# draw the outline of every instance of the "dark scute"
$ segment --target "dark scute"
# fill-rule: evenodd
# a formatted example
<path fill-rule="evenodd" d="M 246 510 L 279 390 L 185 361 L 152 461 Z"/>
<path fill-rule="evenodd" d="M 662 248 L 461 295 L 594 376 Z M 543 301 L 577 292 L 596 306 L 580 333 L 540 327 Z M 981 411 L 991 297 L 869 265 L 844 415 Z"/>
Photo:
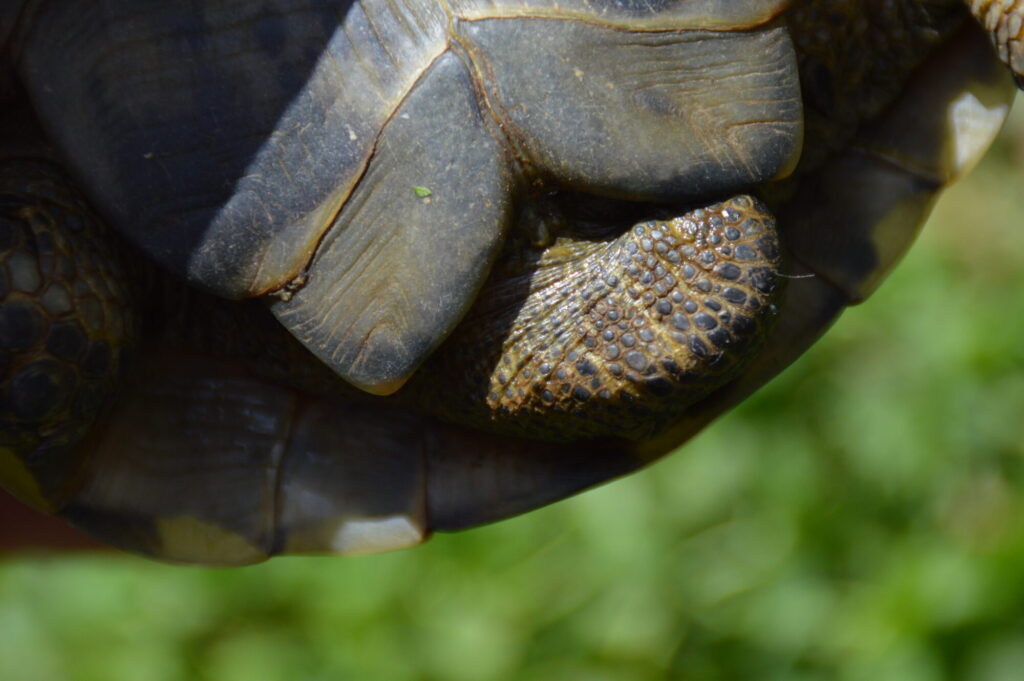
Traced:
<path fill-rule="evenodd" d="M 751 319 L 743 315 L 736 315 L 732 323 L 733 330 L 738 334 L 745 334 L 753 330 L 756 325 Z"/>
<path fill-rule="evenodd" d="M 643 371 L 647 366 L 647 361 L 643 354 L 637 351 L 631 351 L 626 354 L 625 359 L 627 364 L 633 369 L 637 371 Z"/>
<path fill-rule="evenodd" d="M 702 313 L 695 316 L 694 321 L 697 327 L 706 330 L 715 328 L 718 324 L 714 318 L 706 314 Z"/>
<path fill-rule="evenodd" d="M 801 82 L 805 105 L 813 108 L 826 116 L 830 115 L 834 109 L 834 92 L 831 71 L 813 57 L 806 55 L 801 64 Z"/>
<path fill-rule="evenodd" d="M 16 244 L 17 237 L 15 231 L 21 232 L 7 219 L 0 216 L 0 253 L 6 252 L 12 250 Z M 0 195 L 0 208 L 3 207 L 4 196 Z"/>
<path fill-rule="evenodd" d="M 117 0 L 105 2 L 61 2 L 48 4 L 44 21 L 36 22 L 24 45 L 25 81 L 39 114 L 95 201 L 115 226 L 131 234 L 142 248 L 172 270 L 232 298 L 253 294 L 249 289 L 257 273 L 274 282 L 287 273 L 265 268 L 258 255 L 281 246 L 280 236 L 297 215 L 306 215 L 335 188 L 340 173 L 357 168 L 360 155 L 344 147 L 342 133 L 337 144 L 315 144 L 310 155 L 296 143 L 273 148 L 271 132 L 296 130 L 297 122 L 310 122 L 325 109 L 309 90 L 316 68 L 354 0 L 276 0 L 261 2 L 144 2 Z M 281 157 L 294 181 L 279 181 Z"/>
<path fill-rule="evenodd" d="M 285 46 L 287 38 L 286 28 L 286 24 L 275 17 L 271 16 L 257 23 L 255 28 L 255 32 L 257 39 L 257 43 L 262 50 L 271 56 L 276 57 L 281 53 Z"/>
<path fill-rule="evenodd" d="M 43 231 L 36 229 L 33 235 L 33 245 L 35 249 L 40 268 L 45 275 L 47 267 L 45 264 L 55 256 L 56 246 L 53 233 L 49 231 Z"/>
<path fill-rule="evenodd" d="M 88 422 L 101 412 L 111 398 L 110 387 L 102 380 L 86 381 L 79 387 L 72 406 L 72 412 L 75 418 L 84 422 Z"/>
<path fill-rule="evenodd" d="M 703 358 L 708 356 L 708 350 L 706 344 L 696 335 L 691 335 L 690 340 L 690 349 L 696 356 Z"/>
<path fill-rule="evenodd" d="M 723 297 L 728 301 L 735 304 L 741 304 L 746 301 L 747 296 L 745 292 L 739 289 L 728 287 L 722 291 Z"/>
<path fill-rule="evenodd" d="M 0 346 L 9 351 L 24 351 L 34 346 L 41 336 L 44 326 L 44 321 L 39 311 L 32 304 L 19 302 L 12 302 L 0 306 Z"/>
<path fill-rule="evenodd" d="M 87 375 L 100 377 L 109 371 L 111 363 L 111 352 L 107 343 L 97 340 L 92 343 L 82 364 L 82 369 Z"/>
<path fill-rule="evenodd" d="M 769 294 L 775 289 L 775 282 L 774 275 L 771 271 L 764 269 L 758 269 L 751 274 L 751 282 L 758 291 L 765 294 Z"/>
<path fill-rule="evenodd" d="M 69 397 L 75 381 L 70 370 L 51 360 L 42 360 L 31 364 L 20 371 L 10 383 L 10 387 L 0 406 L 0 412 L 9 411 L 22 421 L 40 421 L 58 412 Z"/>
<path fill-rule="evenodd" d="M 674 376 L 678 376 L 681 375 L 682 371 L 680 367 L 676 361 L 670 358 L 662 360 L 662 365 L 664 369 Z"/>
<path fill-rule="evenodd" d="M 726 263 L 719 266 L 717 270 L 718 275 L 723 278 L 729 280 L 735 280 L 739 278 L 741 271 L 739 267 L 732 263 Z"/>
<path fill-rule="evenodd" d="M 758 247 L 761 251 L 765 258 L 772 260 L 779 258 L 779 253 L 776 240 L 769 237 L 764 237 L 756 241 Z"/>
<path fill-rule="evenodd" d="M 493 494 L 428 494 L 431 525 L 436 531 L 452 531 L 490 522 L 546 504 L 640 467 L 645 462 L 617 443 L 608 444 L 598 440 L 583 446 L 566 446 L 559 444 L 508 440 L 492 448 L 486 448 L 487 454 L 480 454 L 477 448 L 466 446 L 451 446 L 444 442 L 428 453 L 431 472 L 440 471 L 449 480 L 457 479 L 464 481 L 454 488 L 493 489 Z M 501 475 L 492 482 L 487 482 L 487 471 L 512 471 L 511 475 Z M 467 498 L 473 499 L 473 507 L 466 507 L 461 501 Z"/>
<path fill-rule="evenodd" d="M 741 260 L 754 260 L 759 256 L 754 248 L 746 244 L 739 244 L 735 250 L 736 257 Z"/>
<path fill-rule="evenodd" d="M 588 400 L 591 396 L 591 394 L 586 388 L 577 385 L 573 388 L 572 393 L 573 398 L 579 401 L 584 402 Z"/>
<path fill-rule="evenodd" d="M 673 389 L 672 382 L 664 377 L 658 376 L 646 380 L 645 385 L 650 392 L 656 396 L 661 397 L 667 397 L 672 393 Z"/>
<path fill-rule="evenodd" d="M 116 546 L 129 547 L 133 550 L 152 555 L 158 554 L 162 548 L 158 545 L 159 530 L 154 526 L 153 517 L 136 513 L 122 513 L 102 508 L 78 505 L 72 505 L 65 508 L 60 515 L 77 527 L 81 528 L 101 541 Z"/>
<path fill-rule="evenodd" d="M 727 331 L 723 328 L 720 327 L 715 329 L 707 334 L 708 339 L 718 347 L 723 349 L 731 343 L 731 337 Z"/>
<path fill-rule="evenodd" d="M 77 360 L 85 350 L 87 339 L 85 333 L 79 324 L 72 319 L 54 323 L 47 337 L 45 349 L 56 357 L 67 360 Z"/>

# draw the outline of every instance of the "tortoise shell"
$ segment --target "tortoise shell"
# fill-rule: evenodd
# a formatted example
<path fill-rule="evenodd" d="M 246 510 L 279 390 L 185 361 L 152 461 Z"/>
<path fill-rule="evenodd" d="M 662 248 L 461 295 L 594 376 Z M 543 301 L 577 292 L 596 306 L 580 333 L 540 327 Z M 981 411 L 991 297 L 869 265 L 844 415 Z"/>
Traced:
<path fill-rule="evenodd" d="M 668 452 L 792 362 L 849 305 L 867 298 L 909 245 L 939 191 L 979 159 L 1008 113 L 1013 81 L 962 2 L 735 1 L 406 3 L 315 1 L 23 3 L 0 14 L 0 35 L 12 56 L 1 196 L 0 253 L 6 280 L 0 322 L 7 351 L 0 478 L 14 494 L 119 546 L 174 561 L 245 563 L 278 553 L 377 551 L 415 544 L 436 530 L 460 529 L 522 512 L 636 468 Z"/>

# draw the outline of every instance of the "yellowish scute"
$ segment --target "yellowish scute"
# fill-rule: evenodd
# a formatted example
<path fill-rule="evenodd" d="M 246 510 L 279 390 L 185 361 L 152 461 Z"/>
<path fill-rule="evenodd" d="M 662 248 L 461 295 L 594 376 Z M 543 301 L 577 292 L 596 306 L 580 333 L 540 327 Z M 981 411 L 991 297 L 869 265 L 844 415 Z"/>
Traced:
<path fill-rule="evenodd" d="M 261 548 L 234 532 L 191 516 L 176 516 L 158 519 L 156 525 L 160 557 L 165 560 L 230 565 L 248 564 L 264 560 L 267 556 Z"/>
<path fill-rule="evenodd" d="M 43 512 L 52 513 L 56 510 L 43 494 L 35 478 L 12 449 L 5 447 L 0 447 L 0 483 L 6 490 L 25 503 Z"/>

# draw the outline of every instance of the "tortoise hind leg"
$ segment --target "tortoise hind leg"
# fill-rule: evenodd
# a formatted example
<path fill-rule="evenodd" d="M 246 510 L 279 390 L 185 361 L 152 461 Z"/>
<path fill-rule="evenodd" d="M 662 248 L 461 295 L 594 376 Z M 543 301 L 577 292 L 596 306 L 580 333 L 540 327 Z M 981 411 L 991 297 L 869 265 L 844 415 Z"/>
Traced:
<path fill-rule="evenodd" d="M 27 503 L 49 513 L 61 509 L 74 493 L 82 465 L 79 445 L 110 406 L 129 349 L 137 334 L 137 318 L 129 304 L 128 278 L 123 256 L 101 221 L 91 212 L 41 144 L 33 122 L 26 117 L 8 114 L 0 122 L 0 484 Z"/>

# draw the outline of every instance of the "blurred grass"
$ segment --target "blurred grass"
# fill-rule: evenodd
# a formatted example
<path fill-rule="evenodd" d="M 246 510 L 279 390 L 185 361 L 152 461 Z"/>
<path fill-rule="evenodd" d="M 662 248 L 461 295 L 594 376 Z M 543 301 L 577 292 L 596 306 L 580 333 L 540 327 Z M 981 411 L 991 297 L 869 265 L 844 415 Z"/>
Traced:
<path fill-rule="evenodd" d="M 354 559 L 281 559 L 238 571 L 173 568 L 127 557 L 7 559 L 0 567 L 0 680 L 110 681 L 387 679 L 585 681 L 757 679 L 761 681 L 1013 681 L 1024 677 L 1024 277 L 1024 109 L 1019 107 L 998 146 L 968 179 L 949 191 L 911 254 L 872 300 L 848 312 L 821 343 L 782 376 L 675 455 L 642 473 L 552 507 L 496 526 L 437 538 L 418 550 Z"/>

